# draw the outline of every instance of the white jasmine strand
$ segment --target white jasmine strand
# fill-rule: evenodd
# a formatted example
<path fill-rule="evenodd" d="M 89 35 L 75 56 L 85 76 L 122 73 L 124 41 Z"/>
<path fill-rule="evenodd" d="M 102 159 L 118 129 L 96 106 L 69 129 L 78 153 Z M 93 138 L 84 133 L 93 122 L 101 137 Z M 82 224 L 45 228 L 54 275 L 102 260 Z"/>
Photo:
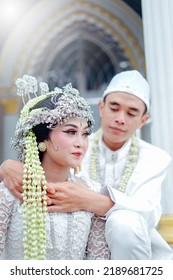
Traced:
<path fill-rule="evenodd" d="M 39 157 L 37 145 L 36 138 L 33 132 L 29 132 L 27 136 L 25 141 L 26 153 L 26 157 L 24 165 L 23 186 L 23 234 L 24 256 L 25 259 L 46 259 L 46 215 L 47 211 L 46 190 L 46 182 L 43 169 L 40 162 Z"/>
<path fill-rule="evenodd" d="M 138 142 L 136 137 L 134 136 L 133 135 L 131 145 L 127 162 L 121 179 L 119 185 L 118 190 L 124 193 L 128 183 L 128 182 L 135 166 L 138 158 Z M 90 168 L 89 170 L 91 179 L 92 179 L 101 183 L 102 183 L 102 179 L 101 178 L 99 160 L 98 162 L 99 147 L 98 142 L 99 144 L 99 140 L 102 134 L 102 130 L 100 128 L 96 133 L 93 141 L 92 150 L 90 160 Z"/>

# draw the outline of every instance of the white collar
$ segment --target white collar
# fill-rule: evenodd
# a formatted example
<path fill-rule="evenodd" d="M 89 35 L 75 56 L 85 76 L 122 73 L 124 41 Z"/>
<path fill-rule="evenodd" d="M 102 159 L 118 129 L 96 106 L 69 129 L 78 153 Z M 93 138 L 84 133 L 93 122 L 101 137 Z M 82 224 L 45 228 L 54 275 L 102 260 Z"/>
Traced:
<path fill-rule="evenodd" d="M 106 145 L 103 141 L 102 136 L 99 141 L 99 149 L 102 155 L 104 155 L 105 158 L 107 162 L 114 160 L 119 160 L 127 156 L 129 152 L 132 140 L 131 138 L 125 142 L 123 146 L 119 149 L 115 151 L 113 151 L 107 146 Z"/>

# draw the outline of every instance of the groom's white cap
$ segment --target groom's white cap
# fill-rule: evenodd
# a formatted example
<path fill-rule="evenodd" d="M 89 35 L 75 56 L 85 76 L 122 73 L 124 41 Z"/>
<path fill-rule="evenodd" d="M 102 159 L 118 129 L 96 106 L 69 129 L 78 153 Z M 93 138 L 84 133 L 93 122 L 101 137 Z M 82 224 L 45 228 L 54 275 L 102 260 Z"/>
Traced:
<path fill-rule="evenodd" d="M 115 92 L 123 92 L 131 94 L 137 97 L 142 100 L 145 104 L 147 108 L 147 112 L 149 111 L 150 95 L 150 90 L 149 85 L 145 78 L 136 70 L 131 70 L 127 71 L 124 71 L 115 75 L 112 79 L 104 92 L 103 97 L 103 98 L 109 94 Z"/>

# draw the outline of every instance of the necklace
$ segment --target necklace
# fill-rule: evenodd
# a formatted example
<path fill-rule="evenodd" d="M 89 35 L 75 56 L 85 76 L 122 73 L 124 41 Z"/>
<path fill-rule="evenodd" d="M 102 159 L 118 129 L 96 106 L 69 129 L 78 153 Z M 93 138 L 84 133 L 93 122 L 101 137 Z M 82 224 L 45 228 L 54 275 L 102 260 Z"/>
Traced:
<path fill-rule="evenodd" d="M 137 161 L 138 155 L 138 142 L 136 137 L 134 136 L 133 135 L 130 150 L 128 156 L 128 157 L 125 168 L 118 187 L 118 190 L 124 193 L 129 180 Z M 100 167 L 98 157 L 99 159 L 98 153 L 99 155 L 99 144 L 98 146 L 99 140 L 102 134 L 102 130 L 100 128 L 96 133 L 94 137 L 92 148 L 92 150 L 90 160 L 90 169 L 89 167 L 90 177 L 91 179 L 96 181 L 102 183 L 102 180 L 100 174 Z"/>

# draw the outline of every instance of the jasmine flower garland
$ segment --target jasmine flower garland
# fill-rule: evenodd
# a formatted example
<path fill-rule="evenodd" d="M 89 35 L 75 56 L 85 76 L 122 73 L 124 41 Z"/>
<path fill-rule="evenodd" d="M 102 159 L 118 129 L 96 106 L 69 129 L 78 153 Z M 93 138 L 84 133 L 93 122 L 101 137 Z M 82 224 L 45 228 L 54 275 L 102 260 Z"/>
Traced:
<path fill-rule="evenodd" d="M 43 168 L 42 167 L 39 158 L 39 154 L 35 135 L 32 131 L 27 134 L 25 141 L 26 155 L 24 164 L 23 187 L 23 235 L 24 257 L 26 259 L 37 259 L 41 260 L 46 258 L 46 218 L 47 210 L 46 187 L 46 181 Z"/>
<path fill-rule="evenodd" d="M 124 193 L 128 183 L 128 182 L 135 166 L 138 158 L 138 142 L 136 137 L 134 136 L 133 135 L 131 145 L 127 162 L 121 179 L 118 188 L 118 190 Z M 92 179 L 101 183 L 102 183 L 101 177 L 100 174 L 100 168 L 98 160 L 99 147 L 98 142 L 99 144 L 99 140 L 102 134 L 102 130 L 100 128 L 96 133 L 94 138 L 93 143 L 91 155 L 90 160 L 90 168 L 89 170 L 91 179 Z"/>

